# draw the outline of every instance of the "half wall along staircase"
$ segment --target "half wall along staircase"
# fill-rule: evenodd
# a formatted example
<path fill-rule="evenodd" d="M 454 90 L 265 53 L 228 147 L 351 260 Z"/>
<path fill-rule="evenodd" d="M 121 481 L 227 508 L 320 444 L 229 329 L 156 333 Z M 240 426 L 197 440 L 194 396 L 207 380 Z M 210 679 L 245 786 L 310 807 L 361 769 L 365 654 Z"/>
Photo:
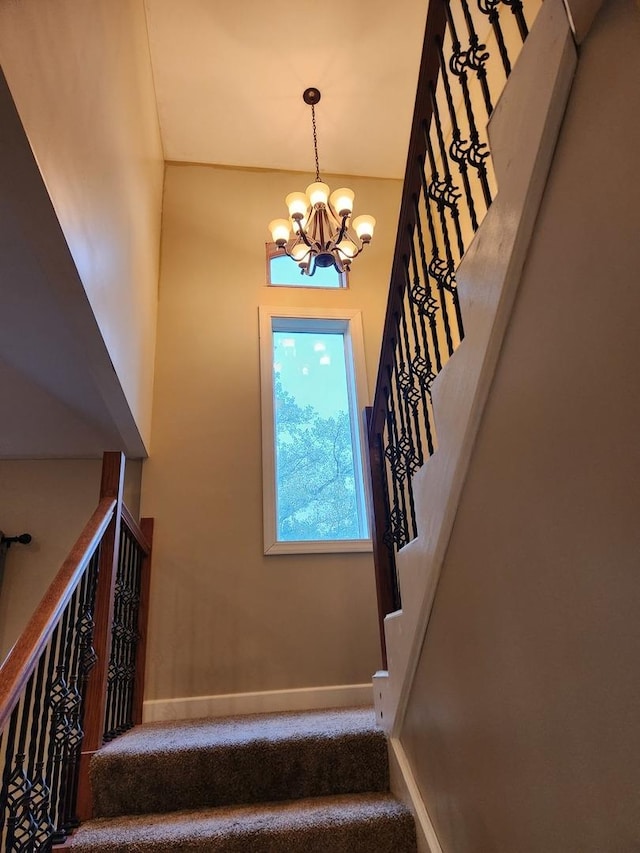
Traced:
<path fill-rule="evenodd" d="M 92 781 L 96 818 L 82 825 L 65 847 L 77 853 L 114 853 L 130 849 L 139 853 L 166 853 L 186 850 L 238 853 L 415 853 L 415 829 L 411 812 L 388 793 L 387 749 L 384 734 L 376 728 L 373 709 L 367 708 L 148 724 L 136 728 L 103 748 L 92 760 Z"/>

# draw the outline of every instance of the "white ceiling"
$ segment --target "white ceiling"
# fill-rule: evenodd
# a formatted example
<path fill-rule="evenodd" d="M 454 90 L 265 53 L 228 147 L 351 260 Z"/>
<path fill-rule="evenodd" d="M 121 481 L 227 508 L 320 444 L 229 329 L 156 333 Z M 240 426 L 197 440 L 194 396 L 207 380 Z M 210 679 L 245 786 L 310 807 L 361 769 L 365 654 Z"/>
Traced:
<path fill-rule="evenodd" d="M 322 100 L 316 109 L 321 172 L 397 178 L 403 178 L 427 5 L 423 0 L 322 0 L 268 0 L 145 0 L 152 62 L 164 152 L 167 160 L 293 170 L 314 173 L 310 108 L 301 101 L 304 89 L 313 85 L 321 90 Z"/>

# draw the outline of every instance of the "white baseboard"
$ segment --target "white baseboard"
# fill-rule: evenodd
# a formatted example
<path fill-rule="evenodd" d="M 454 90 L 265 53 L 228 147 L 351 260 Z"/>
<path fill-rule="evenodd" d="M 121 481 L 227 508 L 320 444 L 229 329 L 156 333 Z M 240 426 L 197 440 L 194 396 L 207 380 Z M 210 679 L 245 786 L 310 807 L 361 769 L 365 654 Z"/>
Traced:
<path fill-rule="evenodd" d="M 388 739 L 389 747 L 391 787 L 392 792 L 410 808 L 413 813 L 416 824 L 417 842 L 418 853 L 443 853 L 434 828 L 402 745 L 398 738 L 393 737 Z"/>
<path fill-rule="evenodd" d="M 297 711 L 343 707 L 373 705 L 372 683 L 365 684 L 326 686 L 248 693 L 225 694 L 152 700 L 143 703 L 143 722 L 150 722 L 250 714 L 255 713 Z"/>

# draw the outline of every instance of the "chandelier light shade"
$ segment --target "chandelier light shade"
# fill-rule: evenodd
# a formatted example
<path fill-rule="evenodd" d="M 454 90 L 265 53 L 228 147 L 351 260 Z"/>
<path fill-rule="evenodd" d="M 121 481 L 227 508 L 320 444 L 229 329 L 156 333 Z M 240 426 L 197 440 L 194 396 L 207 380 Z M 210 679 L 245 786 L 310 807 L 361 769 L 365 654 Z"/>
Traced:
<path fill-rule="evenodd" d="M 334 266 L 340 273 L 348 271 L 353 260 L 372 239 L 376 220 L 371 215 L 361 215 L 351 221 L 353 211 L 355 194 L 350 188 L 342 187 L 333 191 L 320 179 L 315 108 L 321 97 L 320 90 L 308 87 L 303 94 L 303 101 L 311 106 L 316 178 L 303 192 L 293 192 L 286 196 L 285 202 L 290 219 L 275 219 L 268 225 L 273 241 L 279 249 L 297 262 L 303 274 L 312 276 L 317 268 Z"/>

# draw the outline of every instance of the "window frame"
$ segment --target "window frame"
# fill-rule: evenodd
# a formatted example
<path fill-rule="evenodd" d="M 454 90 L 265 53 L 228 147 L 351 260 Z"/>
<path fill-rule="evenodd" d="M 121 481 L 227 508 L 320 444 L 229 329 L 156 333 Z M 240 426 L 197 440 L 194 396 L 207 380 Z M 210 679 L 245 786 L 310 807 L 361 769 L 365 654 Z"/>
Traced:
<path fill-rule="evenodd" d="M 349 275 L 348 271 L 338 273 L 341 282 L 338 287 L 323 285 L 317 285 L 313 284 L 313 277 L 306 277 L 306 281 L 311 282 L 297 284 L 293 283 L 283 284 L 272 283 L 271 278 L 271 270 L 270 261 L 274 258 L 282 257 L 284 254 L 274 242 L 266 242 L 266 278 L 267 286 L 277 288 L 308 289 L 320 291 L 340 292 L 349 289 Z M 296 262 L 291 259 L 293 264 Z M 303 278 L 301 274 L 300 278 Z"/>
<path fill-rule="evenodd" d="M 369 552 L 372 548 L 368 473 L 366 469 L 366 438 L 362 413 L 369 404 L 361 310 L 355 309 L 299 308 L 269 306 L 259 306 L 260 364 L 261 396 L 264 555 L 287 554 Z M 358 506 L 369 533 L 369 537 L 358 539 L 277 541 L 277 519 L 273 362 L 273 331 L 314 331 L 313 320 L 318 321 L 317 331 L 344 333 L 347 368 L 347 387 L 350 400 L 352 440 L 356 464 L 361 468 L 361 481 L 356 483 Z M 302 330 L 295 325 L 300 321 L 308 321 Z"/>

